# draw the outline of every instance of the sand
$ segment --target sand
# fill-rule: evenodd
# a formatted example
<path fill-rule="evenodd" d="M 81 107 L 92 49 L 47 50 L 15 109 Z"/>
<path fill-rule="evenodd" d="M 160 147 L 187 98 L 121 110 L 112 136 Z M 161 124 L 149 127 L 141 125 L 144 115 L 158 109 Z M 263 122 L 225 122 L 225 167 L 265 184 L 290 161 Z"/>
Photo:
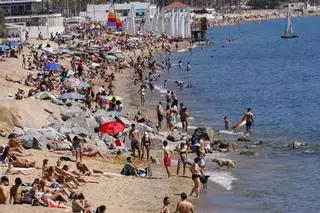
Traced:
<path fill-rule="evenodd" d="M 164 166 L 151 164 L 153 175 L 152 179 L 137 177 L 121 177 L 112 175 L 97 177 L 88 177 L 88 180 L 98 181 L 100 184 L 89 183 L 79 188 L 78 192 L 83 192 L 86 198 L 93 207 L 101 205 L 107 205 L 108 212 L 134 213 L 142 213 L 159 212 L 162 207 L 162 201 L 165 196 L 169 196 L 172 203 L 171 210 L 173 211 L 180 198 L 179 196 L 181 192 L 189 193 L 193 184 L 190 178 L 176 177 L 168 178 Z M 53 116 L 59 118 L 60 108 L 49 101 L 43 101 L 30 99 L 18 100 L 11 100 L 7 97 L 10 92 L 13 96 L 18 88 L 22 88 L 26 91 L 30 88 L 20 84 L 8 82 L 4 77 L 10 74 L 10 78 L 16 80 L 24 80 L 29 72 L 21 68 L 21 58 L 19 59 L 8 59 L 0 63 L 1 68 L 0 77 L 0 98 L 2 99 L 0 103 L 0 127 L 8 131 L 14 126 L 20 126 L 34 128 L 46 127 L 49 123 L 48 118 L 52 115 L 43 109 L 53 112 Z M 140 100 L 138 93 L 138 86 L 133 85 L 132 78 L 132 71 L 129 69 L 122 74 L 116 74 L 116 95 L 121 95 L 124 99 L 125 114 L 126 113 L 133 117 L 137 110 L 142 110 L 155 124 L 155 109 L 142 108 L 139 106 Z M 22 178 L 23 182 L 33 182 L 33 180 L 41 175 L 41 163 L 44 158 L 49 159 L 49 165 L 54 165 L 59 156 L 55 154 L 47 152 L 35 150 L 26 150 L 26 152 L 33 155 L 25 159 L 35 160 L 37 169 L 27 171 L 27 175 L 9 175 L 11 184 L 17 176 Z M 125 162 L 124 157 L 120 159 L 109 158 L 104 160 L 92 158 L 85 158 L 84 161 L 89 167 L 111 173 L 119 174 Z M 42 207 L 32 207 L 28 205 L 18 206 L 4 205 L 0 207 L 0 213 L 4 212 L 9 213 L 17 212 L 22 210 L 25 212 L 65 212 L 65 210 L 52 210 Z M 152 150 L 150 155 L 158 158 L 162 162 L 162 150 Z M 139 167 L 144 168 L 150 165 L 145 162 L 135 161 L 134 163 Z M 74 163 L 66 162 L 62 163 L 71 166 L 71 169 L 75 169 Z M 0 138 L 0 144 L 5 144 L 8 139 Z M 172 174 L 175 174 L 176 168 L 172 167 Z M 181 46 L 186 47 L 187 41 Z M 0 168 L 0 174 L 5 171 Z M 69 63 L 65 59 L 64 64 Z M 100 82 L 97 87 L 103 82 Z"/>

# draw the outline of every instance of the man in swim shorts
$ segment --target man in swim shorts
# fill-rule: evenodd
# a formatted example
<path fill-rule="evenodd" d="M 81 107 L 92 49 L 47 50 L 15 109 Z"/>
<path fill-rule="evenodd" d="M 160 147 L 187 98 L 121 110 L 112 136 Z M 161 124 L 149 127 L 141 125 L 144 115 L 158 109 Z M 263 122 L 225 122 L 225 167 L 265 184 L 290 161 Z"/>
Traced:
<path fill-rule="evenodd" d="M 246 131 L 248 135 L 251 131 L 251 128 L 254 124 L 253 113 L 251 112 L 251 108 L 248 108 L 247 111 L 248 112 L 244 115 L 243 120 L 245 119 L 246 121 Z"/>
<path fill-rule="evenodd" d="M 135 124 L 132 124 L 131 127 L 131 129 L 129 133 L 129 138 L 131 141 L 131 146 L 134 159 L 136 155 L 135 156 L 135 151 L 138 150 L 138 156 L 140 160 L 141 158 L 141 150 L 140 133 L 138 129 L 137 130 Z"/>

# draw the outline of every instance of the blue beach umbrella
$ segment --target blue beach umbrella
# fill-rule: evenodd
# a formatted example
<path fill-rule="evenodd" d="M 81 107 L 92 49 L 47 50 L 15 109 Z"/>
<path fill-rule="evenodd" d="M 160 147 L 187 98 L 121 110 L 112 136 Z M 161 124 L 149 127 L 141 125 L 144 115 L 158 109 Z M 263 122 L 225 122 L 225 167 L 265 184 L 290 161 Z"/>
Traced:
<path fill-rule="evenodd" d="M 59 64 L 53 63 L 49 63 L 45 65 L 45 70 L 50 71 L 57 70 L 61 70 L 61 65 Z"/>
<path fill-rule="evenodd" d="M 13 47 L 18 46 L 22 43 L 19 41 L 11 41 L 9 44 L 9 46 Z"/>
<path fill-rule="evenodd" d="M 71 92 L 72 93 L 67 93 L 60 95 L 59 99 L 64 100 L 69 100 L 67 99 L 74 100 L 82 100 L 86 97 L 85 96 L 77 93 Z"/>
<path fill-rule="evenodd" d="M 9 50 L 11 48 L 7 45 L 0 45 L 0 49 L 5 50 Z"/>

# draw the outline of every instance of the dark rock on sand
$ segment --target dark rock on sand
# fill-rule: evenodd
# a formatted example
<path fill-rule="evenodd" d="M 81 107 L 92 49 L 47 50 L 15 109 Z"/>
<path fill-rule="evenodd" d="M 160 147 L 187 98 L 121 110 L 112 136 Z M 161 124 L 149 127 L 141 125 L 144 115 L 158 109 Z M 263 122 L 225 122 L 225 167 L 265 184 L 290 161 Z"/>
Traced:
<path fill-rule="evenodd" d="M 241 141 L 248 142 L 251 140 L 246 136 L 244 135 L 240 135 L 237 140 L 237 141 Z"/>
<path fill-rule="evenodd" d="M 255 155 L 256 153 L 254 150 L 250 149 L 244 149 L 240 151 L 240 155 Z"/>

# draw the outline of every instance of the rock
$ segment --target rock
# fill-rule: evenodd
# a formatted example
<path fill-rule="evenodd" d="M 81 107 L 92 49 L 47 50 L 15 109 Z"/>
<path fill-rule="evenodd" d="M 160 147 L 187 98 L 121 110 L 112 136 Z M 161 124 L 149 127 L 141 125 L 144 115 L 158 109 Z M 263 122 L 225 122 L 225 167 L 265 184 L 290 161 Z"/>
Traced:
<path fill-rule="evenodd" d="M 240 135 L 237 140 L 237 141 L 241 141 L 248 142 L 251 140 L 246 136 L 244 135 Z"/>
<path fill-rule="evenodd" d="M 27 134 L 29 135 L 24 135 L 18 138 L 21 140 L 23 147 L 27 149 L 31 149 L 33 146 L 33 141 L 34 135 L 31 135 Z M 40 138 L 40 133 L 39 136 Z"/>
<path fill-rule="evenodd" d="M 127 119 L 123 117 L 119 116 L 115 116 L 115 119 L 119 122 L 125 125 L 126 128 L 131 127 L 132 122 L 131 122 Z"/>
<path fill-rule="evenodd" d="M 101 136 L 101 138 L 107 146 L 110 146 L 115 140 L 115 138 L 111 136 L 105 134 Z"/>
<path fill-rule="evenodd" d="M 255 155 L 256 154 L 254 150 L 248 149 L 244 149 L 240 151 L 240 155 Z"/>
<path fill-rule="evenodd" d="M 59 130 L 61 127 L 60 123 L 56 121 L 52 121 L 48 126 L 57 130 Z"/>
<path fill-rule="evenodd" d="M 72 133 L 71 126 L 70 128 L 63 126 L 61 126 L 59 130 L 60 133 L 66 135 L 71 134 Z"/>
<path fill-rule="evenodd" d="M 228 168 L 234 168 L 235 166 L 234 160 L 233 162 L 231 159 L 221 158 L 215 158 L 211 161 L 216 163 L 220 166 L 218 167 L 222 167 L 226 166 Z"/>
<path fill-rule="evenodd" d="M 19 137 L 23 135 L 25 134 L 23 133 L 25 133 L 23 129 L 18 127 L 13 127 L 12 132 L 13 133 L 14 133 Z"/>
<path fill-rule="evenodd" d="M 76 127 L 72 127 L 71 130 L 72 134 L 78 135 L 81 134 L 88 135 L 88 133 L 89 133 L 87 129 L 84 128 L 79 126 L 74 126 Z"/>
<path fill-rule="evenodd" d="M 47 148 L 48 140 L 46 140 L 42 137 L 33 137 L 33 142 L 32 147 L 33 149 L 42 150 L 47 150 Z"/>
<path fill-rule="evenodd" d="M 178 131 L 173 131 L 175 132 L 171 133 L 167 136 L 167 140 L 169 140 L 173 142 L 180 141 L 186 139 L 187 135 L 187 133 L 185 133 Z"/>
<path fill-rule="evenodd" d="M 106 144 L 103 140 L 97 140 L 96 139 L 95 144 L 99 149 L 102 153 L 107 153 L 108 152 L 108 148 Z"/>
<path fill-rule="evenodd" d="M 62 137 L 62 136 L 58 131 L 53 128 L 44 128 L 37 131 L 42 135 L 42 136 L 48 140 L 54 140 L 58 137 Z"/>
<path fill-rule="evenodd" d="M 72 145 L 69 141 L 65 140 L 63 143 L 59 142 L 53 142 L 55 141 L 47 143 L 46 146 L 48 150 L 53 150 L 57 151 L 62 150 L 72 150 Z"/>
<path fill-rule="evenodd" d="M 63 121 L 67 121 L 67 120 L 72 118 L 77 117 L 79 116 L 82 111 L 83 113 L 83 111 L 80 107 L 76 106 L 72 105 L 74 106 L 69 107 L 71 108 L 64 110 L 66 111 L 61 112 L 61 118 Z"/>
<path fill-rule="evenodd" d="M 292 143 L 288 144 L 288 147 L 295 149 L 299 148 L 303 148 L 312 147 L 312 144 L 309 144 L 302 141 L 295 141 Z"/>

